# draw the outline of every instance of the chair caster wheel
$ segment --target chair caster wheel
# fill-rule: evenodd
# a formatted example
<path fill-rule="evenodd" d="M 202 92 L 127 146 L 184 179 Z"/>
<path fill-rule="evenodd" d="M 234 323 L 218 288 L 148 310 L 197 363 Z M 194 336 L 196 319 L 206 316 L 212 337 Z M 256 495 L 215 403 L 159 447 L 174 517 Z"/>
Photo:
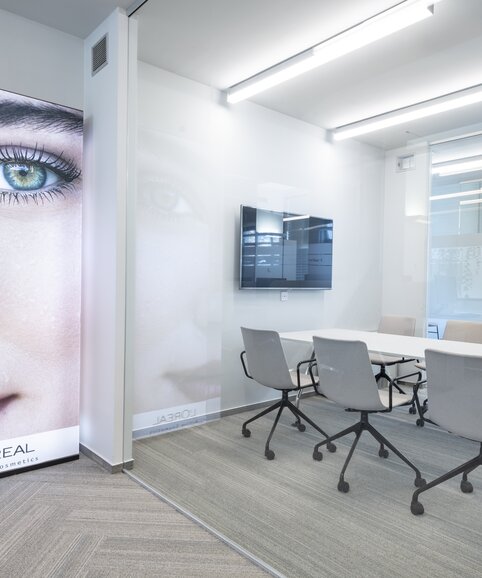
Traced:
<path fill-rule="evenodd" d="M 341 479 L 338 483 L 337 489 L 341 492 L 344 493 L 348 493 L 349 489 L 349 483 Z"/>
<path fill-rule="evenodd" d="M 464 493 L 472 493 L 473 491 L 473 486 L 471 482 L 467 480 L 462 480 L 460 486 L 461 491 Z"/>
<path fill-rule="evenodd" d="M 382 449 L 380 448 L 378 453 L 379 457 L 386 458 L 388 458 L 389 454 L 388 450 L 386 449 Z"/>
<path fill-rule="evenodd" d="M 412 514 L 416 515 L 420 515 L 424 513 L 424 508 L 422 504 L 420 502 L 416 501 L 412 501 L 411 504 L 410 509 Z"/>
<path fill-rule="evenodd" d="M 330 453 L 335 453 L 336 451 L 336 445 L 331 442 L 330 441 L 327 445 L 327 448 Z"/>
<path fill-rule="evenodd" d="M 416 425 L 419 427 L 423 427 L 424 425 L 424 420 L 423 420 L 419 418 L 419 419 L 416 420 Z"/>
<path fill-rule="evenodd" d="M 269 449 L 265 451 L 265 457 L 269 460 L 273 460 L 275 457 L 275 452 Z"/>
<path fill-rule="evenodd" d="M 416 409 L 414 407 L 410 407 L 408 411 L 409 411 L 409 414 L 413 414 L 412 415 L 416 413 Z"/>
<path fill-rule="evenodd" d="M 242 434 L 245 438 L 249 438 L 251 435 L 251 431 L 249 429 L 245 428 L 243 429 L 242 430 Z"/>
<path fill-rule="evenodd" d="M 297 428 L 300 432 L 304 432 L 306 430 L 306 426 L 304 424 L 300 423 L 297 424 Z"/>
<path fill-rule="evenodd" d="M 313 459 L 316 461 L 322 461 L 323 457 L 323 453 L 316 449 L 313 452 Z"/>
<path fill-rule="evenodd" d="M 426 484 L 427 483 L 425 479 L 421 477 L 417 478 L 416 478 L 414 482 L 415 487 L 420 488 L 420 487 L 424 487 Z"/>

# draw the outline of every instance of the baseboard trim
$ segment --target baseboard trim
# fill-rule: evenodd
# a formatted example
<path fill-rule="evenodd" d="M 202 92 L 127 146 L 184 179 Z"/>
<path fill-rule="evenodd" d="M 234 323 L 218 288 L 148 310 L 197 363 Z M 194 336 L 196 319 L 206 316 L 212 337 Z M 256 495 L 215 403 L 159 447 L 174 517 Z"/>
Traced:
<path fill-rule="evenodd" d="M 80 452 L 91 459 L 99 465 L 104 469 L 110 473 L 114 474 L 123 472 L 125 470 L 129 470 L 133 468 L 134 463 L 133 459 L 117 464 L 111 464 L 104 459 L 93 451 L 82 444 L 79 445 Z"/>
<path fill-rule="evenodd" d="M 261 409 L 268 407 L 277 401 L 278 401 L 278 398 L 273 398 L 275 399 L 270 400 L 237 407 L 223 410 L 218 413 L 219 417 L 225 417 L 236 414 Z M 302 397 L 310 397 L 318 394 L 315 392 L 307 392 L 303 393 Z M 294 394 L 289 395 L 290 398 L 296 398 L 297 393 L 292 393 Z"/>
<path fill-rule="evenodd" d="M 278 401 L 278 397 L 265 401 L 218 411 L 200 416 L 179 420 L 169 423 L 160 425 L 150 426 L 133 431 L 132 436 L 134 441 L 186 428 L 199 425 L 204 425 L 209 422 L 217 420 L 220 418 L 245 412 L 259 410 L 269 406 Z M 315 392 L 305 392 L 302 397 L 309 397 L 315 395 L 320 395 Z M 295 392 L 288 397 L 296 398 L 297 393 Z"/>

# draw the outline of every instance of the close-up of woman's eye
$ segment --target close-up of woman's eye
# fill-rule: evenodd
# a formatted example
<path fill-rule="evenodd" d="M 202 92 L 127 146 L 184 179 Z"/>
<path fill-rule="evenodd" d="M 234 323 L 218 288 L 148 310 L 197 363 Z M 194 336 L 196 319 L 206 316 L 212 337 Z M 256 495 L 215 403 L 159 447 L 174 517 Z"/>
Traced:
<path fill-rule="evenodd" d="M 51 202 L 57 197 L 63 197 L 73 183 L 80 175 L 80 170 L 74 162 L 41 150 L 10 146 L 6 147 L 0 147 L 0 203 L 11 204 L 26 204 L 32 201 L 36 203 Z"/>

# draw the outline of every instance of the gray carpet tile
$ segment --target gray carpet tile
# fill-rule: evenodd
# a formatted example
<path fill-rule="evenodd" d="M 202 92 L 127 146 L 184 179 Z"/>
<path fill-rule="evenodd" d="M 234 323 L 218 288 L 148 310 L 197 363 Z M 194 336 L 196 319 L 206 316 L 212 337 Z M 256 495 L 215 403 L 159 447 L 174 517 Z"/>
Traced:
<path fill-rule="evenodd" d="M 292 415 L 283 415 L 271 445 L 276 454 L 274 461 L 264 459 L 264 444 L 273 420 L 271 415 L 250 424 L 252 437 L 242 438 L 241 423 L 256 412 L 225 417 L 215 422 L 138 441 L 134 445 L 135 473 L 153 487 L 286 576 L 295 577 L 425 577 L 480 577 L 482 559 L 482 471 L 477 470 L 470 475 L 475 488 L 473 494 L 461 494 L 458 480 L 452 480 L 420 496 L 427 512 L 421 517 L 412 516 L 409 508 L 416 475 L 392 453 L 387 459 L 378 457 L 378 445 L 369 434 L 363 434 L 345 477 L 350 484 L 350 492 L 344 495 L 337 490 L 338 477 L 354 435 L 337 440 L 337 452 L 332 454 L 324 450 L 322 462 L 312 460 L 313 445 L 321 438 L 311 427 L 302 433 L 291 426 Z M 416 427 L 406 407 L 389 414 L 371 416 L 370 421 L 419 467 L 426 479 L 430 480 L 478 454 L 478 444 L 451 435 L 434 426 Z M 303 399 L 302 409 L 331 434 L 355 423 L 359 414 L 345 412 L 321 397 Z"/>
<path fill-rule="evenodd" d="M 0 576 L 10 578 L 21 577 L 153 577 L 162 576 L 187 577 L 266 576 L 265 572 L 205 530 L 157 498 L 123 474 L 109 474 L 89 459 L 81 455 L 80 460 L 0 479 Z"/>

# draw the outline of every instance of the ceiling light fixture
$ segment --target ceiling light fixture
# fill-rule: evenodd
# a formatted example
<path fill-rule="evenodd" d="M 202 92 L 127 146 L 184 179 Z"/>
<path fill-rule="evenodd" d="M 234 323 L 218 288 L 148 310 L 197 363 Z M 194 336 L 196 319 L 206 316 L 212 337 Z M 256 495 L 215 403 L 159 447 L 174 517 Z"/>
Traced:
<path fill-rule="evenodd" d="M 432 165 L 432 174 L 434 175 L 443 176 L 459 174 L 482 169 L 482 157 L 474 157 L 462 159 L 456 162 L 445 163 L 438 165 Z"/>
<path fill-rule="evenodd" d="M 429 197 L 429 201 L 436 201 L 456 198 L 469 196 L 478 195 L 482 194 L 482 190 L 479 189 L 475 190 L 467 191 L 455 193 L 451 193 L 439 195 L 433 195 Z"/>
<path fill-rule="evenodd" d="M 227 91 L 227 102 L 236 103 L 321 65 L 333 60 L 367 45 L 431 16 L 433 12 L 433 4 L 441 0 L 406 0 L 324 41 L 231 87 Z"/>
<path fill-rule="evenodd" d="M 336 128 L 332 132 L 334 140 L 342 140 L 358 136 L 419 119 L 456 109 L 473 104 L 482 102 L 482 84 L 480 84 L 415 104 L 353 123 Z"/>
<path fill-rule="evenodd" d="M 474 199 L 472 200 L 468 200 L 460 201 L 459 204 L 462 205 L 467 205 L 480 204 L 482 203 L 482 199 Z"/>

